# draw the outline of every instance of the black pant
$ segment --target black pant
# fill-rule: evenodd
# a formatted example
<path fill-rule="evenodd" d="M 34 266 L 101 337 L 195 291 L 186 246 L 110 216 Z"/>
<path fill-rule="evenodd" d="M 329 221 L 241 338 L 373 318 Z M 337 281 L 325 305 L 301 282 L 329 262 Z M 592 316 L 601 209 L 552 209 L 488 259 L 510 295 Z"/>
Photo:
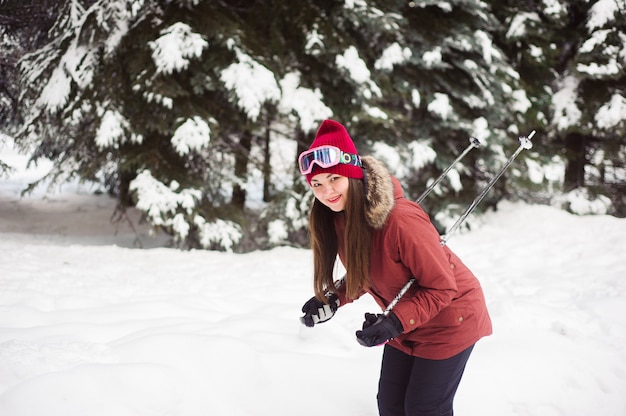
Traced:
<path fill-rule="evenodd" d="M 408 355 L 386 344 L 384 348 L 378 394 L 378 404 L 380 416 L 453 416 L 453 401 L 466 364 L 473 348 L 472 346 L 457 355 L 445 360 L 429 360 Z"/>

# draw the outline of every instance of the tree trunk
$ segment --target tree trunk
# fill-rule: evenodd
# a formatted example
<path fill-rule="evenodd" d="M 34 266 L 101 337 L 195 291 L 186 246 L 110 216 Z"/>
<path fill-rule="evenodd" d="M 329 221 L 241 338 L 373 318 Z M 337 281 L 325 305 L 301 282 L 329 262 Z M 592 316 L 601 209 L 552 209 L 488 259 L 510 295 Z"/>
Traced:
<path fill-rule="evenodd" d="M 586 161 L 586 150 L 588 142 L 587 137 L 579 133 L 569 133 L 565 138 L 565 156 L 567 160 L 565 171 L 564 184 L 564 191 L 568 192 L 579 187 L 583 187 L 585 184 L 584 176 Z"/>
<path fill-rule="evenodd" d="M 137 175 L 135 171 L 131 171 L 119 169 L 119 174 L 118 193 L 119 191 L 118 201 L 124 209 L 130 207 L 134 206 L 133 200 L 130 191 L 130 185 L 131 181 L 135 179 Z"/>
<path fill-rule="evenodd" d="M 299 194 L 303 194 L 306 190 L 306 183 L 303 179 L 298 166 L 297 159 L 301 152 L 307 150 L 309 146 L 312 141 L 312 138 L 299 128 L 296 128 L 295 135 L 297 143 L 297 147 L 293 165 L 294 167 L 294 191 Z"/>
<path fill-rule="evenodd" d="M 252 134 L 248 131 L 244 131 L 239 142 L 239 146 L 235 155 L 235 176 L 239 179 L 240 183 L 245 183 L 247 180 L 248 168 L 248 164 L 252 140 Z M 240 210 L 244 209 L 246 198 L 246 190 L 238 183 L 233 186 L 232 198 L 231 205 Z"/>
<path fill-rule="evenodd" d="M 264 140 L 264 150 L 263 173 L 263 202 L 270 202 L 272 198 L 270 186 L 271 182 L 271 164 L 270 157 L 271 159 L 270 146 L 270 121 L 268 116 Z"/>

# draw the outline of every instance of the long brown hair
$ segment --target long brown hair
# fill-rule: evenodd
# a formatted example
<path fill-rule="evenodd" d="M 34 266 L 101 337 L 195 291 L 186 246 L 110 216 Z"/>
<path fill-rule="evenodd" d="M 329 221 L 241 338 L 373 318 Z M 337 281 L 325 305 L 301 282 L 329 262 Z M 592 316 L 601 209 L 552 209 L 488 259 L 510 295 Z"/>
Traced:
<path fill-rule="evenodd" d="M 344 213 L 335 213 L 315 198 L 309 217 L 309 225 L 314 265 L 314 288 L 316 297 L 320 300 L 326 301 L 325 292 L 334 292 L 333 271 L 338 252 L 338 242 L 334 224 L 334 215 L 345 215 L 345 232 L 344 245 L 346 277 L 346 296 L 350 299 L 355 299 L 369 284 L 369 271 L 372 242 L 372 227 L 366 222 L 365 212 L 367 207 L 366 192 L 364 180 L 349 178 L 349 185 Z"/>

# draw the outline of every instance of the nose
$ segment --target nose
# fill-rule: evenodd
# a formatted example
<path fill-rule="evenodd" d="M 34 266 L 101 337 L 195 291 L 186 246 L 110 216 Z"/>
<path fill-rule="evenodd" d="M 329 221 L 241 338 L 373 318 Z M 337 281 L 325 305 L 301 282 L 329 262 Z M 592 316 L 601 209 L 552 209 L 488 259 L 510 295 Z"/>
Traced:
<path fill-rule="evenodd" d="M 326 195 L 334 193 L 334 188 L 330 182 L 329 184 L 325 184 L 323 185 L 323 189 L 322 191 L 324 195 Z"/>
<path fill-rule="evenodd" d="M 319 185 L 314 188 L 315 194 L 319 196 L 320 197 L 325 197 L 330 194 L 334 192 L 333 188 L 330 184 L 324 183 L 320 183 Z"/>

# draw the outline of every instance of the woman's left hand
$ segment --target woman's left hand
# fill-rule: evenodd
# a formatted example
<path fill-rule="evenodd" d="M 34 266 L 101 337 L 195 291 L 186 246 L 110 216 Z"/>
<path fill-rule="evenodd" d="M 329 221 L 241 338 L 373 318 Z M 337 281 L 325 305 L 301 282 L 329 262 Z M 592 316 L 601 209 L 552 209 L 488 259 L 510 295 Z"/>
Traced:
<path fill-rule="evenodd" d="M 357 340 L 361 345 L 369 347 L 384 344 L 397 336 L 403 332 L 403 328 L 401 323 L 397 317 L 391 312 L 387 315 L 380 314 L 376 315 L 368 313 L 365 314 L 365 320 L 363 324 L 363 329 L 356 331 L 356 336 Z"/>

